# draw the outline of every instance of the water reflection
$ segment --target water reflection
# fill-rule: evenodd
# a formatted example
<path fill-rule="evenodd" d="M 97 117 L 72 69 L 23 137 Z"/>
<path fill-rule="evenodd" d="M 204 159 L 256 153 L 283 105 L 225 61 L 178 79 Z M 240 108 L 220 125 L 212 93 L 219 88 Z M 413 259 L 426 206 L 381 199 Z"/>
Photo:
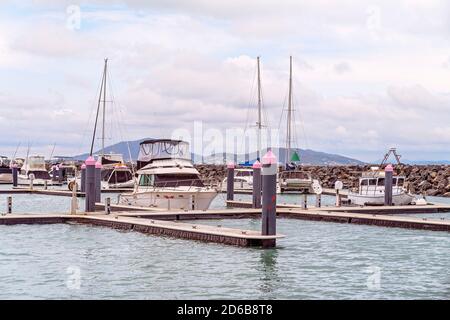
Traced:
<path fill-rule="evenodd" d="M 278 249 L 274 248 L 275 249 L 262 249 L 260 255 L 259 263 L 260 279 L 259 277 L 260 283 L 258 287 L 259 291 L 263 294 L 264 298 L 271 298 L 270 296 L 268 297 L 267 294 L 273 293 L 277 288 L 280 284 L 281 280 L 278 273 L 278 265 L 277 261 L 278 257 Z"/>

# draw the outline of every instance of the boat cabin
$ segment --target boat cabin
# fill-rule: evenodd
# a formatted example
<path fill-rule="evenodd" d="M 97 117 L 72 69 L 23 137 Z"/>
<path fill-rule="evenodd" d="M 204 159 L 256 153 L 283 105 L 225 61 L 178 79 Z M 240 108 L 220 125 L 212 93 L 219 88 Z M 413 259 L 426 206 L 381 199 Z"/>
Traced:
<path fill-rule="evenodd" d="M 375 176 L 371 177 L 363 177 L 359 179 L 359 194 L 363 195 L 364 194 L 371 194 L 384 193 L 385 177 L 380 177 Z M 393 176 L 393 192 L 399 191 L 404 188 L 405 182 L 405 176 Z"/>

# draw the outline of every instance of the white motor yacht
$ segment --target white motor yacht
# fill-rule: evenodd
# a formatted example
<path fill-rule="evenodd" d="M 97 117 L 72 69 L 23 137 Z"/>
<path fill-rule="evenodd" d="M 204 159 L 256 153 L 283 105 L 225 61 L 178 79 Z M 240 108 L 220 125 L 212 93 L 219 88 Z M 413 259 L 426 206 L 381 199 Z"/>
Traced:
<path fill-rule="evenodd" d="M 218 187 L 207 185 L 202 180 L 199 173 L 190 160 L 190 155 L 188 151 L 189 146 L 187 142 L 177 140 L 158 139 L 141 142 L 138 161 L 138 177 L 137 184 L 133 192 L 121 194 L 119 198 L 119 204 L 146 207 L 151 207 L 164 208 L 170 210 L 207 210 L 218 193 Z"/>

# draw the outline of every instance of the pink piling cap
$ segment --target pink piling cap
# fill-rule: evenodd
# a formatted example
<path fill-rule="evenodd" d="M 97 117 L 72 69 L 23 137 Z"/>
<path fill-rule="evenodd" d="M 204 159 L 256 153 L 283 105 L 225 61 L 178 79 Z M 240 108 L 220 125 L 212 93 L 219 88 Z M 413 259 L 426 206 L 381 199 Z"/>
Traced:
<path fill-rule="evenodd" d="M 270 165 L 275 164 L 277 163 L 277 159 L 273 152 L 270 150 L 263 156 L 262 161 L 262 163 L 266 165 L 268 164 Z"/>
<path fill-rule="evenodd" d="M 102 164 L 101 163 L 97 161 L 95 164 L 95 168 L 97 169 L 101 169 L 102 168 Z"/>
<path fill-rule="evenodd" d="M 16 163 L 15 163 L 11 165 L 11 168 L 17 168 L 18 167 Z"/>
<path fill-rule="evenodd" d="M 390 164 L 388 164 L 385 168 L 385 172 L 393 172 L 393 166 Z"/>
<path fill-rule="evenodd" d="M 257 159 L 252 166 L 253 169 L 261 169 L 262 167 L 262 165 Z"/>
<path fill-rule="evenodd" d="M 233 162 L 229 162 L 227 165 L 227 168 L 230 169 L 234 169 L 235 168 L 235 164 Z"/>
<path fill-rule="evenodd" d="M 86 169 L 86 165 L 84 163 L 81 165 L 81 169 L 84 170 Z"/>
<path fill-rule="evenodd" d="M 85 164 L 87 166 L 95 166 L 96 161 L 95 160 L 92 156 L 90 156 L 86 159 Z"/>

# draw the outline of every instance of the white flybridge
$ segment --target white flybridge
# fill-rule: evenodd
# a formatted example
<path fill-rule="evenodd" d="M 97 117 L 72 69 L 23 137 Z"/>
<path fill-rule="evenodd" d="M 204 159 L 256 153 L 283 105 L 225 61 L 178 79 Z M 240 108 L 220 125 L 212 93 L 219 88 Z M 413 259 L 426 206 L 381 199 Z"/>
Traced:
<path fill-rule="evenodd" d="M 32 179 L 33 181 L 33 185 L 40 185 L 49 184 L 47 185 L 56 184 L 61 184 L 52 180 L 51 177 L 46 168 L 45 164 L 45 160 L 43 156 L 27 156 L 21 168 L 20 174 L 18 176 L 18 185 L 30 185 Z"/>
<path fill-rule="evenodd" d="M 119 196 L 119 204 L 146 207 L 151 207 L 164 208 L 170 210 L 207 210 L 218 193 L 218 188 L 214 186 L 205 185 L 201 179 L 198 171 L 194 167 L 191 160 L 189 150 L 189 144 L 183 141 L 166 139 L 156 139 L 141 142 L 140 147 L 138 161 L 138 182 L 133 192 L 128 193 L 124 193 Z"/>

